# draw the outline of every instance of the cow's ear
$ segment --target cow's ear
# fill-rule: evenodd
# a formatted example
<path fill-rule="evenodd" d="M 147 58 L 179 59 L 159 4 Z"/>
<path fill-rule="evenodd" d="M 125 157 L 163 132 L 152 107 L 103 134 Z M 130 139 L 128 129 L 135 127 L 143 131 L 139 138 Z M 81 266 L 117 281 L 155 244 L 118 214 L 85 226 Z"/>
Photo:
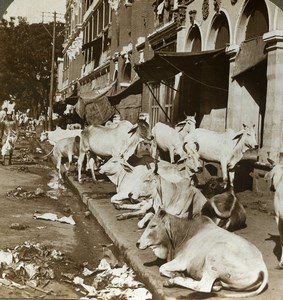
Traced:
<path fill-rule="evenodd" d="M 275 161 L 271 160 L 273 159 L 267 158 L 267 160 L 272 167 L 274 167 L 275 163 Z"/>
<path fill-rule="evenodd" d="M 234 136 L 233 140 L 238 139 L 239 139 L 243 136 L 243 132 L 241 130 L 239 133 Z"/>
<path fill-rule="evenodd" d="M 129 131 L 128 133 L 133 133 L 131 134 L 135 133 L 138 127 L 138 123 L 134 125 L 133 126 Z"/>
<path fill-rule="evenodd" d="M 244 124 L 242 124 L 244 129 L 246 129 L 248 126 L 247 125 L 243 123 Z"/>
<path fill-rule="evenodd" d="M 126 172 L 133 172 L 133 168 L 130 164 L 125 161 L 123 162 L 121 162 L 121 163 L 123 167 Z"/>
<path fill-rule="evenodd" d="M 166 213 L 166 211 L 165 210 L 160 208 L 158 212 L 158 216 L 162 219 L 165 217 Z"/>
<path fill-rule="evenodd" d="M 195 142 L 194 143 L 196 147 L 196 151 L 198 152 L 200 148 L 199 143 Z"/>

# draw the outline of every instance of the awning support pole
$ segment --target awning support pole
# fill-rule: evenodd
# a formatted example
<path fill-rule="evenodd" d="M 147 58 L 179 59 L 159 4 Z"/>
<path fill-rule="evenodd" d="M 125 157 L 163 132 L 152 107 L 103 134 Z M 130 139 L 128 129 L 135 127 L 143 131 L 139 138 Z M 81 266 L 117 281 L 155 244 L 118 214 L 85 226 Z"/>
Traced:
<path fill-rule="evenodd" d="M 154 94 L 153 91 L 148 83 L 146 83 L 146 84 L 154 99 L 164 114 L 169 121 L 170 123 L 171 121 L 171 120 L 169 116 L 168 116 L 166 112 L 160 104 L 157 98 Z"/>
<path fill-rule="evenodd" d="M 179 93 L 180 91 L 177 89 L 168 84 L 164 81 L 162 79 L 161 83 L 173 90 Z"/>

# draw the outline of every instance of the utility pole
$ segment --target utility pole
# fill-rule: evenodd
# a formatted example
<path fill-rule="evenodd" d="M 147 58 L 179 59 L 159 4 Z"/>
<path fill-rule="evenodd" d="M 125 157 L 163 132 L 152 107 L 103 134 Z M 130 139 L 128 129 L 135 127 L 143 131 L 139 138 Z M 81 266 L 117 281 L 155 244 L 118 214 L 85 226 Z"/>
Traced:
<path fill-rule="evenodd" d="M 53 97 L 54 73 L 55 55 L 55 51 L 56 33 L 56 10 L 53 14 L 54 18 L 53 23 L 52 45 L 52 54 L 51 73 L 50 91 L 49 98 L 49 116 L 48 129 L 51 130 L 52 130 L 52 123 L 53 105 Z"/>

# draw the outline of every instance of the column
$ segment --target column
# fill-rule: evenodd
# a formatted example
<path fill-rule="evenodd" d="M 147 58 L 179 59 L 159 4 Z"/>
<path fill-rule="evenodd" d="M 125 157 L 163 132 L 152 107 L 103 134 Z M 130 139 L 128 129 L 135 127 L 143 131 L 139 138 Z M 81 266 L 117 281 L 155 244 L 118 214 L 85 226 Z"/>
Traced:
<path fill-rule="evenodd" d="M 269 157 L 278 163 L 280 156 L 280 152 L 283 151 L 282 147 L 283 135 L 282 137 L 283 129 L 283 30 L 277 30 L 264 34 L 263 39 L 266 43 L 266 49 L 268 57 L 267 62 L 267 83 L 266 106 L 264 121 L 263 145 L 259 153 L 259 158 L 260 162 L 265 163 L 267 162 L 266 158 Z"/>
<path fill-rule="evenodd" d="M 239 126 L 239 116 L 241 115 L 242 103 L 241 104 L 242 96 L 242 89 L 238 82 L 232 78 L 233 76 L 235 65 L 235 58 L 238 52 L 240 47 L 237 45 L 230 45 L 230 46 L 226 48 L 226 52 L 229 57 L 230 66 L 229 73 L 229 89 L 228 93 L 227 114 L 227 118 L 226 127 L 229 128 L 236 130 L 240 129 Z"/>

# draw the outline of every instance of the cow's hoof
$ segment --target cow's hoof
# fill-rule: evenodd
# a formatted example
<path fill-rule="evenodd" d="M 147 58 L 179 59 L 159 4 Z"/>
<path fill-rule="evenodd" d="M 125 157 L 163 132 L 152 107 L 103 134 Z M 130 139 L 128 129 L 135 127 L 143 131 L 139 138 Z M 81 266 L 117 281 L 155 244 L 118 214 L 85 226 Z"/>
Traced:
<path fill-rule="evenodd" d="M 279 262 L 276 268 L 277 269 L 283 269 L 283 262 Z"/>
<path fill-rule="evenodd" d="M 175 285 L 172 279 L 170 279 L 166 281 L 163 283 L 164 288 L 165 287 L 170 288 L 175 286 Z"/>
<path fill-rule="evenodd" d="M 116 216 L 117 220 L 120 220 L 118 221 L 123 220 L 125 219 L 123 215 L 121 214 L 122 215 L 118 215 Z"/>
<path fill-rule="evenodd" d="M 121 208 L 119 204 L 113 204 L 113 205 L 116 210 L 121 210 Z"/>

